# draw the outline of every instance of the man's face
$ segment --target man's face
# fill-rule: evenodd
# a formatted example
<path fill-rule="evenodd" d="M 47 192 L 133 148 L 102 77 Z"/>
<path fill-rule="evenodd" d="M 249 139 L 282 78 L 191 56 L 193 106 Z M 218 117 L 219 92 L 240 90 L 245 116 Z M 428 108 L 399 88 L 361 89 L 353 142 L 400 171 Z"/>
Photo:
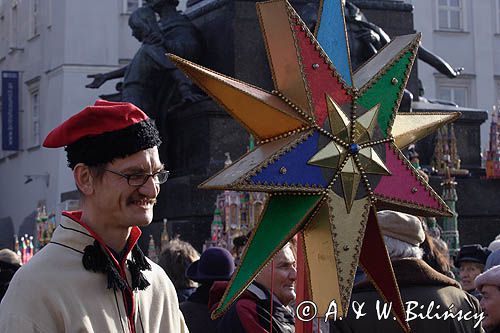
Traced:
<path fill-rule="evenodd" d="M 290 246 L 286 246 L 274 257 L 274 275 L 273 288 L 271 288 L 272 276 L 272 264 L 267 265 L 256 278 L 255 281 L 265 286 L 268 290 L 272 290 L 282 304 L 287 305 L 296 298 L 295 289 L 295 282 L 297 275 L 296 264 L 294 256 Z"/>
<path fill-rule="evenodd" d="M 459 274 L 461 281 L 462 288 L 466 291 L 471 291 L 475 289 L 474 282 L 475 278 L 482 272 L 482 265 L 474 262 L 469 262 L 465 261 L 460 263 Z"/>
<path fill-rule="evenodd" d="M 484 313 L 485 317 L 482 323 L 484 328 L 490 331 L 497 327 L 500 327 L 500 289 L 496 286 L 488 285 L 484 285 L 481 290 L 482 298 L 480 304 Z"/>
<path fill-rule="evenodd" d="M 94 182 L 94 194 L 90 201 L 93 209 L 100 214 L 99 219 L 108 225 L 114 227 L 120 227 L 143 226 L 147 225 L 152 221 L 153 215 L 153 207 L 160 189 L 159 184 L 154 183 L 152 177 L 149 177 L 146 183 L 141 186 L 132 186 L 128 184 L 127 179 L 114 173 L 105 171 L 101 179 Z M 149 174 L 157 172 L 164 168 L 160 161 L 157 146 L 149 149 L 138 152 L 125 158 L 118 159 L 106 165 L 105 169 L 127 175 L 148 173 Z"/>

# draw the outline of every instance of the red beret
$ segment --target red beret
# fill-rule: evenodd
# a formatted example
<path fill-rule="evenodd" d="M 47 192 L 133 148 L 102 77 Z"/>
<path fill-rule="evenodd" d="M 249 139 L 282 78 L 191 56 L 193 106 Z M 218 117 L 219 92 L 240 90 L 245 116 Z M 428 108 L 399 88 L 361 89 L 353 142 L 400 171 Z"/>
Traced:
<path fill-rule="evenodd" d="M 147 115 L 137 107 L 130 103 L 122 102 L 112 102 L 101 100 L 97 100 L 93 106 L 89 106 L 70 118 L 54 129 L 48 134 L 43 144 L 44 147 L 51 148 L 56 148 L 70 145 L 85 137 L 92 136 L 96 136 L 108 132 L 112 132 L 123 129 L 148 119 Z"/>

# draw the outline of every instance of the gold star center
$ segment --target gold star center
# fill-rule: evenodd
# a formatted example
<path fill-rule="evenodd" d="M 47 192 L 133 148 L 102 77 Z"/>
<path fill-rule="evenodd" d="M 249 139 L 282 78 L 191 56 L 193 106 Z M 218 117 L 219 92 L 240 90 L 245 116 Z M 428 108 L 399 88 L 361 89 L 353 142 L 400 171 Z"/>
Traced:
<path fill-rule="evenodd" d="M 326 97 L 327 107 L 331 133 L 337 140 L 332 139 L 327 145 L 316 153 L 308 162 L 309 164 L 337 170 L 340 174 L 346 207 L 349 213 L 356 196 L 360 181 L 364 174 L 372 174 L 391 175 L 389 171 L 382 160 L 373 148 L 376 143 L 371 141 L 374 133 L 380 104 L 378 104 L 369 110 L 352 123 L 349 117 L 333 99 L 327 93 Z"/>

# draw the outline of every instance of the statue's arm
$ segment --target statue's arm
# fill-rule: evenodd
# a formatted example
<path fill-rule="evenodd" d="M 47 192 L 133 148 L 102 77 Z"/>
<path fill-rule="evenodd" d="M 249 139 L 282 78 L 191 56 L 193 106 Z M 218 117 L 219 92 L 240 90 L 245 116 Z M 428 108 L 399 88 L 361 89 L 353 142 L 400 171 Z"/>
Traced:
<path fill-rule="evenodd" d="M 371 25 L 373 25 L 373 29 L 379 34 L 380 38 L 380 43 L 382 47 L 389 43 L 390 43 L 391 39 L 389 35 L 381 28 L 374 24 Z"/>
<path fill-rule="evenodd" d="M 390 42 L 390 37 L 386 34 L 384 30 L 374 24 L 370 22 L 364 21 L 353 21 L 352 24 L 356 26 L 355 35 L 357 40 L 361 41 L 365 48 L 365 52 L 369 52 L 364 55 L 367 59 L 376 54 L 377 54 L 380 49 Z"/>
<path fill-rule="evenodd" d="M 458 76 L 465 69 L 461 67 L 454 69 L 448 64 L 445 60 L 431 52 L 422 46 L 419 47 L 418 54 L 418 58 L 436 69 L 441 73 L 449 77 L 450 78 L 454 78 Z"/>
<path fill-rule="evenodd" d="M 100 73 L 87 75 L 88 78 L 93 78 L 94 80 L 90 83 L 85 86 L 85 87 L 89 88 L 96 89 L 102 86 L 106 81 L 118 78 L 124 77 L 126 69 L 129 66 L 125 66 L 116 70 L 105 73 Z"/>

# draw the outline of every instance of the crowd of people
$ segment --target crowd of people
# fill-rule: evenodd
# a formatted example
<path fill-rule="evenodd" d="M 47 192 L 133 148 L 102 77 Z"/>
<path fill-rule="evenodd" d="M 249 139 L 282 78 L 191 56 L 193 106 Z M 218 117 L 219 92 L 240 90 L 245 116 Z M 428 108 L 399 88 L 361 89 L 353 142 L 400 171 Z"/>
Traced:
<path fill-rule="evenodd" d="M 168 174 L 158 155 L 159 136 L 154 124 L 146 114 L 132 104 L 97 101 L 50 132 L 43 144 L 49 148 L 65 147 L 69 166 L 72 170 L 77 188 L 81 195 L 81 210 L 64 213 L 49 243 L 26 264 L 22 265 L 16 253 L 7 249 L 0 250 L 0 332 L 204 332 L 294 332 L 297 319 L 294 314 L 297 272 L 296 247 L 293 241 L 285 245 L 222 316 L 213 320 L 210 313 L 217 307 L 236 268 L 234 257 L 227 249 L 216 247 L 206 249 L 201 255 L 188 243 L 178 239 L 171 240 L 156 264 L 146 257 L 136 243 L 142 232 L 139 227 L 151 223 L 154 204 L 161 185 L 167 180 Z M 422 218 L 394 211 L 379 211 L 377 218 L 400 290 L 403 302 L 420 306 L 433 306 L 457 315 L 444 319 L 438 315 L 420 315 L 408 322 L 413 332 L 500 332 L 500 238 L 492 241 L 488 249 L 476 244 L 462 246 L 457 256 L 451 260 L 445 243 L 431 232 Z M 373 310 L 360 317 L 350 307 L 346 318 L 330 321 L 328 327 L 316 324 L 316 330 L 335 332 L 400 332 L 402 327 L 393 319 L 381 320 Z M 377 302 L 383 302 L 376 286 L 358 268 L 351 301 L 366 305 L 366 309 L 375 309 Z"/>
<path fill-rule="evenodd" d="M 463 245 L 452 263 L 443 246 L 426 229 L 426 224 L 419 217 L 392 211 L 382 211 L 377 214 L 379 224 L 393 267 L 403 301 L 427 305 L 433 302 L 434 307 L 448 309 L 452 303 L 457 311 L 479 314 L 484 313 L 482 321 L 450 319 L 432 318 L 418 318 L 409 322 L 413 332 L 433 331 L 460 332 L 500 332 L 500 241 L 494 240 L 487 249 L 477 244 Z M 212 320 L 211 313 L 217 306 L 235 269 L 234 256 L 225 248 L 211 247 L 200 254 L 187 242 L 175 238 L 169 242 L 160 257 L 158 263 L 172 282 L 183 319 L 189 332 L 294 332 L 295 320 L 294 311 L 296 271 L 296 255 L 294 243 L 287 243 L 274 258 L 272 266 L 268 264 L 228 311 L 220 319 Z M 330 321 L 329 325 L 321 325 L 322 331 L 339 332 L 400 332 L 402 328 L 393 320 L 380 320 L 375 312 L 368 311 L 361 319 L 351 312 L 344 320 Z M 376 288 L 362 272 L 356 279 L 351 301 L 364 304 L 367 309 L 373 308 L 381 298 Z M 22 266 L 18 257 L 12 250 L 4 249 L 0 251 L 0 297 L 4 295 L 14 274 Z M 6 302 L 1 306 L 7 308 L 10 304 Z"/>

